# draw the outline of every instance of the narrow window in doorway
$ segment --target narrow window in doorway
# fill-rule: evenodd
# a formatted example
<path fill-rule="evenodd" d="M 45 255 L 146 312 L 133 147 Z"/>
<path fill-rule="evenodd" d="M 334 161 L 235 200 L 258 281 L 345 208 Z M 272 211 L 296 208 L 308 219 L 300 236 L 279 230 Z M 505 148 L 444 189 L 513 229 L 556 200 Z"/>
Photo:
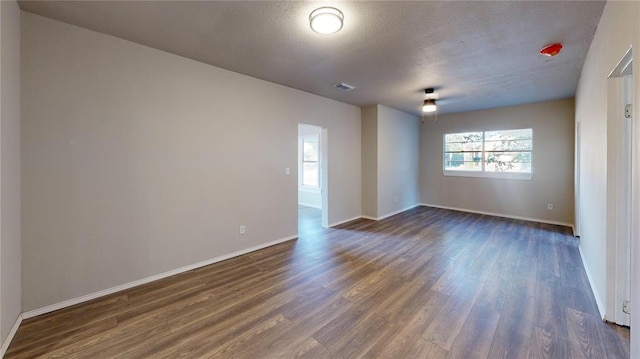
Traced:
<path fill-rule="evenodd" d="M 319 188 L 319 178 L 320 173 L 319 168 L 319 155 L 318 136 L 306 136 L 302 138 L 302 185 L 308 187 Z"/>

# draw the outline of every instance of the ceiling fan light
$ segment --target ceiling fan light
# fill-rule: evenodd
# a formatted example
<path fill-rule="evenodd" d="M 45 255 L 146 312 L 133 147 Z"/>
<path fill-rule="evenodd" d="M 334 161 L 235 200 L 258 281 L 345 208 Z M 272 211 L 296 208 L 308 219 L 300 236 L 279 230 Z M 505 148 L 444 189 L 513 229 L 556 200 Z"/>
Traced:
<path fill-rule="evenodd" d="M 344 17 L 342 12 L 336 8 L 330 7 L 322 7 L 311 12 L 309 19 L 312 30 L 318 33 L 323 34 L 331 34 L 337 32 L 342 28 L 343 24 Z"/>
<path fill-rule="evenodd" d="M 423 105 L 423 112 L 427 113 L 430 112 L 434 112 L 437 110 L 437 106 L 435 100 L 433 99 L 425 99 Z"/>

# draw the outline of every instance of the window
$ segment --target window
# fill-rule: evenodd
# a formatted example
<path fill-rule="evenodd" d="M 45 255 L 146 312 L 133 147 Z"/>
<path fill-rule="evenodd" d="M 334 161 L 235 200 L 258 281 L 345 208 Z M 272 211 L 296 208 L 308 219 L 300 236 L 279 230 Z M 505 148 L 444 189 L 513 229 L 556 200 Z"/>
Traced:
<path fill-rule="evenodd" d="M 302 138 L 302 185 L 309 187 L 319 188 L 319 155 L 318 136 L 306 136 Z"/>
<path fill-rule="evenodd" d="M 518 129 L 514 130 L 485 131 L 444 134 L 444 150 L 443 167 L 445 175 L 483 177 L 526 179 L 532 179 L 532 129 Z"/>

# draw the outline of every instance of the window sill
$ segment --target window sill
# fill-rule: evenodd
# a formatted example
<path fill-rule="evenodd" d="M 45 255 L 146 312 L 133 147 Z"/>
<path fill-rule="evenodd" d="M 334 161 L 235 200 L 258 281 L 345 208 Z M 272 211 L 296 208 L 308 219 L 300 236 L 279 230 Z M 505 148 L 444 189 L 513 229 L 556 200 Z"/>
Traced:
<path fill-rule="evenodd" d="M 481 178 L 498 179 L 522 180 L 526 180 L 528 181 L 532 180 L 533 174 L 531 173 L 513 173 L 491 172 L 483 172 L 461 171 L 452 171 L 444 170 L 443 173 L 444 176 L 469 177 Z"/>

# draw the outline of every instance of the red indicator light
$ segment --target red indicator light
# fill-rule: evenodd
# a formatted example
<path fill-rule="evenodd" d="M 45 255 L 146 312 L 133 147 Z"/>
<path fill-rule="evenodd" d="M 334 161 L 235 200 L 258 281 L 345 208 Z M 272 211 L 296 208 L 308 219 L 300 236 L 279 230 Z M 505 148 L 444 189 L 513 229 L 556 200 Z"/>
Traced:
<path fill-rule="evenodd" d="M 540 50 L 540 54 L 544 56 L 552 57 L 556 55 L 560 52 L 563 47 L 561 43 L 556 43 L 546 46 Z"/>

